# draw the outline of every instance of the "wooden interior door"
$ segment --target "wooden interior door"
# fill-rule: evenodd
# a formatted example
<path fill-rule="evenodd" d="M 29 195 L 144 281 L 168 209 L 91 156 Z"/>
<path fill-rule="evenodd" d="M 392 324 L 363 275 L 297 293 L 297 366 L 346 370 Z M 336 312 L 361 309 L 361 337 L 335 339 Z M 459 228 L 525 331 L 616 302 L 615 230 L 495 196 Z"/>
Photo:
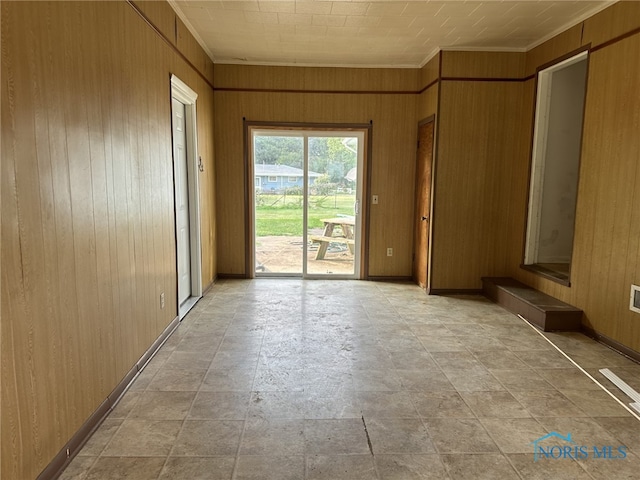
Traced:
<path fill-rule="evenodd" d="M 433 152 L 434 130 L 434 119 L 432 118 L 418 125 L 418 146 L 416 166 L 416 197 L 414 227 L 414 251 L 413 274 L 414 281 L 423 288 L 427 288 L 428 266 L 429 232 L 431 197 L 431 187 Z"/>

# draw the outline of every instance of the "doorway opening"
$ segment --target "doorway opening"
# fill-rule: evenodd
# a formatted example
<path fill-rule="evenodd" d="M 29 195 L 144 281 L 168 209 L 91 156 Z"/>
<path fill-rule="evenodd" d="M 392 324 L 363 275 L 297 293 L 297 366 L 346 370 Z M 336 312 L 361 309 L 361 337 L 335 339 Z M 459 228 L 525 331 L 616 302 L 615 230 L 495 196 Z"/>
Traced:
<path fill-rule="evenodd" d="M 586 92 L 588 55 L 586 51 L 538 72 L 538 83 L 531 174 L 524 267 L 569 286 L 571 262 L 573 247 L 583 120 Z"/>
<path fill-rule="evenodd" d="M 361 263 L 363 219 L 363 198 L 366 128 L 338 128 L 261 126 L 249 126 L 247 138 L 250 182 L 251 238 L 250 265 L 254 266 L 250 276 L 290 276 L 308 278 L 361 278 Z"/>
<path fill-rule="evenodd" d="M 183 318 L 202 295 L 202 281 L 199 198 L 196 109 L 197 94 L 173 74 L 171 78 L 172 120 L 172 131 L 174 178 L 176 245 L 177 303 L 179 318 Z"/>

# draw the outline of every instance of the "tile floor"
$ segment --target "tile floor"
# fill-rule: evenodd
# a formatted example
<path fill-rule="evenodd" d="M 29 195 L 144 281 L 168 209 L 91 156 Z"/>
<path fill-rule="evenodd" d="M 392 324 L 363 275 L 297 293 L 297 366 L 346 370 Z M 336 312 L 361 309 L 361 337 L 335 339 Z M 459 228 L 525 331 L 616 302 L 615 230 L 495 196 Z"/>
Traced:
<path fill-rule="evenodd" d="M 481 297 L 429 297 L 413 285 L 369 282 L 280 280 L 267 279 L 250 281 L 220 281 L 192 310 L 60 478 L 67 479 L 236 479 L 348 479 L 408 479 L 637 479 L 640 468 L 640 423 L 521 320 Z M 549 334 L 550 338 L 603 382 L 615 389 L 597 370 L 607 366 L 640 391 L 640 365 L 579 334 Z M 552 431 L 571 435 L 577 445 L 627 447 L 625 459 L 533 459 L 532 441 Z"/>

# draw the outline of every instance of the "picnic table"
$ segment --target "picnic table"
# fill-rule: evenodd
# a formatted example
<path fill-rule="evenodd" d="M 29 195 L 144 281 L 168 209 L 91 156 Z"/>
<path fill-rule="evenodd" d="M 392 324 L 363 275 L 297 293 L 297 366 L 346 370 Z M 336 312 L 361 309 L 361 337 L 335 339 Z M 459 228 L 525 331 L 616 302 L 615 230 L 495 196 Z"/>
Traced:
<path fill-rule="evenodd" d="M 324 223 L 324 230 L 322 236 L 316 235 L 310 237 L 313 242 L 319 243 L 319 247 L 317 251 L 315 259 L 320 260 L 324 259 L 326 253 L 330 243 L 341 243 L 347 245 L 352 255 L 354 253 L 355 245 L 354 233 L 355 217 L 338 217 L 320 220 Z M 341 226 L 341 235 L 336 235 L 335 226 Z"/>

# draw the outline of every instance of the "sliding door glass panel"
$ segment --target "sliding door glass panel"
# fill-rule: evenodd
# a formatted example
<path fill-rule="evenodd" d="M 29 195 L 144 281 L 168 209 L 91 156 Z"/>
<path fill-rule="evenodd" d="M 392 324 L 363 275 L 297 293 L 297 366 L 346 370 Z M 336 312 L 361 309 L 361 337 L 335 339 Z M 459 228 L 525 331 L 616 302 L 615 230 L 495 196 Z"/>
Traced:
<path fill-rule="evenodd" d="M 303 235 L 304 176 L 305 138 L 287 131 L 259 131 L 252 135 L 253 144 L 255 225 L 255 276 L 303 275 L 304 240 Z"/>
<path fill-rule="evenodd" d="M 353 276 L 356 271 L 356 208 L 358 185 L 358 138 L 346 136 L 313 136 L 308 137 L 308 160 L 307 164 L 308 192 L 306 202 L 307 236 L 306 275 L 330 275 Z"/>

